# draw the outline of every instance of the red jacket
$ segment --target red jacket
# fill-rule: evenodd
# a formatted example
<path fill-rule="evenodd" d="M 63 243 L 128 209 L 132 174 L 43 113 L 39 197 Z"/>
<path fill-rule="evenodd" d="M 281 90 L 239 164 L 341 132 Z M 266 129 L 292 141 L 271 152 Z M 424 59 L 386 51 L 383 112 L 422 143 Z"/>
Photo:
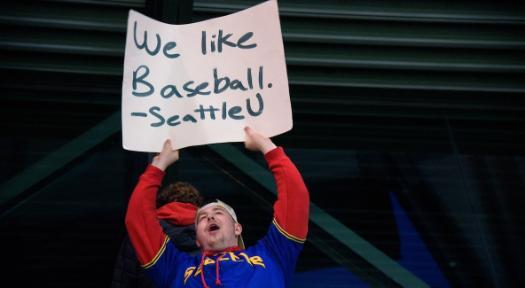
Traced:
<path fill-rule="evenodd" d="M 160 286 L 175 287 L 183 287 L 187 285 L 193 287 L 203 287 L 212 286 L 218 280 L 219 270 L 223 282 L 238 287 L 238 285 L 254 285 L 262 287 L 285 287 L 294 269 L 296 260 L 307 235 L 309 214 L 309 194 L 300 174 L 293 163 L 285 154 L 283 149 L 279 147 L 265 154 L 265 158 L 274 176 L 278 192 L 278 198 L 274 205 L 274 220 L 266 237 L 253 246 L 243 251 L 227 252 L 207 258 L 208 254 L 192 257 L 178 250 L 167 240 L 166 236 L 158 222 L 155 206 L 155 197 L 165 173 L 154 166 L 149 166 L 141 177 L 130 200 L 126 217 L 126 225 L 132 242 L 137 252 L 139 261 L 150 271 L 153 278 Z M 186 207 L 182 206 L 171 212 L 186 215 L 193 207 Z M 245 262 L 241 259 L 245 259 L 246 266 L 235 266 L 237 261 Z M 203 270 L 196 269 L 204 260 L 205 265 Z M 202 280 L 202 285 L 195 279 L 200 273 Z M 252 265 L 257 262 L 264 265 Z M 237 269 L 230 273 L 228 269 Z M 217 267 L 210 267 L 212 262 Z"/>

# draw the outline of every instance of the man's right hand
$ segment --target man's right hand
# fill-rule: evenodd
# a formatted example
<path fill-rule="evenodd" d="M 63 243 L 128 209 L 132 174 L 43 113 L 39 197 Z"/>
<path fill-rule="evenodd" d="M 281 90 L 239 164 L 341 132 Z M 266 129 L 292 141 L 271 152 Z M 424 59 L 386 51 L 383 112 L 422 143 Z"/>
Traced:
<path fill-rule="evenodd" d="M 164 143 L 162 151 L 156 156 L 153 158 L 152 165 L 158 168 L 164 172 L 167 168 L 169 166 L 175 162 L 179 159 L 179 150 L 173 150 L 171 143 L 169 139 L 164 142 Z"/>

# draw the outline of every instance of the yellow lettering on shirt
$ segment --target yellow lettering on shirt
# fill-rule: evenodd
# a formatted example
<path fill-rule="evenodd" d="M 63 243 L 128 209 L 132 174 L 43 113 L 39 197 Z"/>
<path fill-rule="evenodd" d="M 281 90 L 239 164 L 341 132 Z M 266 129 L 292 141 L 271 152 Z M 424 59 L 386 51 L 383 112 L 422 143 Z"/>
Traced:
<path fill-rule="evenodd" d="M 238 256 L 243 256 L 241 257 L 245 258 L 246 262 L 250 264 L 252 266 L 253 266 L 247 254 L 246 254 L 242 252 L 238 254 L 240 255 Z"/>
<path fill-rule="evenodd" d="M 249 257 L 246 253 L 242 252 L 236 255 L 232 252 L 228 252 L 228 254 L 223 254 L 231 256 L 228 258 L 224 257 L 219 260 L 222 261 L 230 261 L 237 262 L 243 258 L 250 266 L 256 265 L 261 267 L 266 268 L 264 262 L 263 258 L 259 256 L 255 256 Z M 203 267 L 199 266 L 195 267 L 196 266 L 191 266 L 186 269 L 184 273 L 184 285 L 192 274 L 194 277 L 199 276 L 202 272 Z M 210 258 L 205 258 L 204 265 L 214 264 L 216 261 Z"/>
<path fill-rule="evenodd" d="M 189 267 L 185 270 L 184 277 L 184 283 L 186 283 L 186 282 L 191 275 L 195 269 L 197 267 L 191 266 L 193 267 Z"/>
<path fill-rule="evenodd" d="M 197 270 L 197 271 L 194 275 L 194 276 L 198 276 L 202 271 L 202 269 L 200 266 Z"/>
<path fill-rule="evenodd" d="M 234 252 L 229 252 L 230 257 L 233 262 L 237 262 L 240 258 L 233 253 Z"/>
<path fill-rule="evenodd" d="M 265 268 L 265 264 L 263 263 L 263 259 L 259 256 L 253 256 L 249 258 L 252 264 L 262 266 L 264 268 Z"/>

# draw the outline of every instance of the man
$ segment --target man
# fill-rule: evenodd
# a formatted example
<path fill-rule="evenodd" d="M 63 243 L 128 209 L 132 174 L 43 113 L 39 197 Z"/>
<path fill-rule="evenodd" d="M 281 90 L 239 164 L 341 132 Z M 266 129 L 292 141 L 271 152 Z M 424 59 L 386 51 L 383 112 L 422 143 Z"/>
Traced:
<path fill-rule="evenodd" d="M 155 194 L 160 185 L 166 169 L 179 159 L 178 151 L 173 151 L 170 142 L 166 141 L 160 154 L 153 159 L 152 163 L 141 177 L 130 200 L 126 217 L 126 225 L 132 242 L 136 250 L 139 260 L 158 287 L 286 287 L 293 273 L 298 256 L 303 246 L 308 230 L 309 195 L 301 176 L 295 166 L 280 147 L 276 147 L 271 140 L 247 126 L 246 131 L 245 147 L 249 150 L 262 152 L 274 176 L 277 186 L 278 198 L 274 206 L 274 219 L 265 237 L 249 248 L 244 249 L 241 236 L 242 228 L 232 208 L 220 201 L 208 204 L 199 209 L 196 216 L 197 245 L 202 250 L 198 256 L 192 256 L 180 251 L 169 241 L 159 224 L 155 211 Z M 186 214 L 188 207 L 180 207 L 180 211 L 173 212 Z"/>

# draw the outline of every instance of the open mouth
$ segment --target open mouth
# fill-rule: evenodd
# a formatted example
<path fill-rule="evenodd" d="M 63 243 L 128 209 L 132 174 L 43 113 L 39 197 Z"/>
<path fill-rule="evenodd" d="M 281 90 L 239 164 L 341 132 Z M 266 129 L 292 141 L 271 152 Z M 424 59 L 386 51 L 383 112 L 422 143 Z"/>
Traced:
<path fill-rule="evenodd" d="M 209 228 L 208 229 L 209 232 L 212 232 L 220 229 L 220 227 L 216 224 L 210 224 Z"/>

